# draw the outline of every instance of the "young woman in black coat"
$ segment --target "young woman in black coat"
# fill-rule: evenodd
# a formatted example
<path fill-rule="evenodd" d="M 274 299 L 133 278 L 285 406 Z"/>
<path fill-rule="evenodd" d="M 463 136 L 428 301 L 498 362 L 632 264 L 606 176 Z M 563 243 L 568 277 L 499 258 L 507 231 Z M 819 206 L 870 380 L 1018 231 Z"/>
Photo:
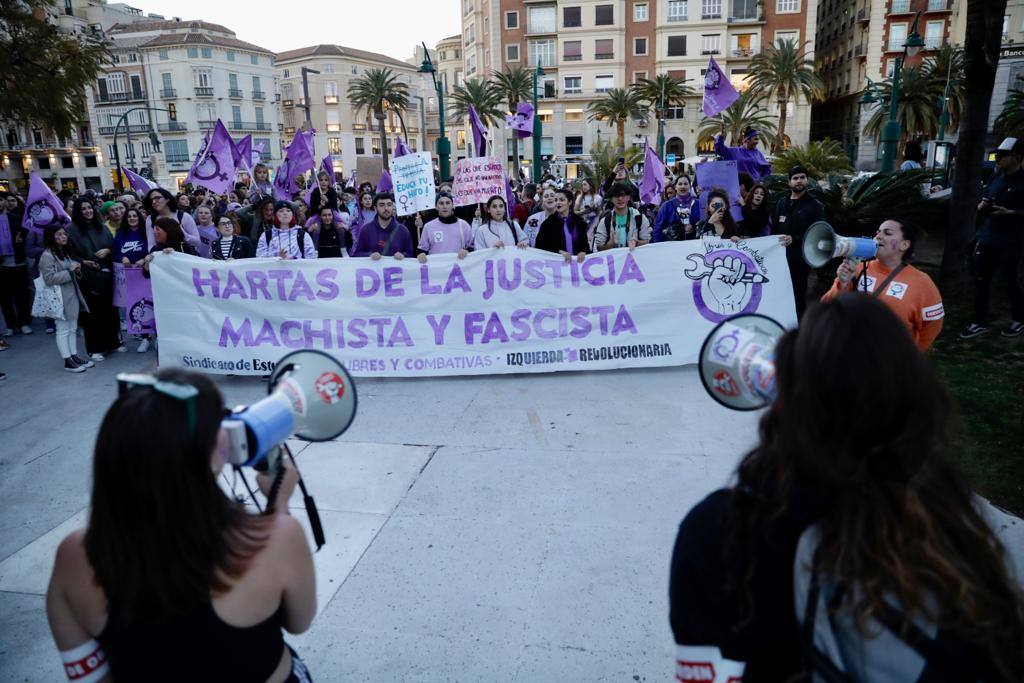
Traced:
<path fill-rule="evenodd" d="M 561 188 L 555 191 L 555 212 L 542 222 L 536 239 L 535 248 L 561 254 L 568 263 L 574 254 L 581 264 L 589 251 L 586 221 L 579 215 L 573 212 L 574 195 L 571 190 Z"/>

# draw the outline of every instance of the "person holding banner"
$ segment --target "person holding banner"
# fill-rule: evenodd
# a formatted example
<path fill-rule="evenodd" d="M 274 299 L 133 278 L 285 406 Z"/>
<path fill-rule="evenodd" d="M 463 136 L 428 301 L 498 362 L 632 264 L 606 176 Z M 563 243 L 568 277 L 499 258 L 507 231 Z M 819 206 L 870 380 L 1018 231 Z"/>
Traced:
<path fill-rule="evenodd" d="M 201 242 L 197 226 L 186 208 L 179 208 L 174 196 L 164 188 L 154 188 L 147 193 L 143 203 L 147 216 L 146 225 L 147 243 L 151 249 L 155 243 L 153 226 L 156 219 L 162 217 L 173 218 L 178 222 L 185 236 L 185 241 L 195 249 L 198 249 Z"/>
<path fill-rule="evenodd" d="M 149 251 L 146 246 L 146 238 L 143 230 L 144 222 L 141 211 L 136 208 L 126 209 L 120 228 L 114 238 L 114 261 L 126 268 L 133 267 L 142 267 L 141 261 L 145 258 Z M 136 350 L 140 353 L 144 353 L 149 350 L 151 343 L 149 335 L 143 335 Z"/>
<path fill-rule="evenodd" d="M 772 173 L 771 165 L 757 147 L 759 140 L 759 132 L 754 129 L 749 129 L 744 133 L 741 147 L 729 147 L 725 145 L 723 133 L 714 137 L 714 147 L 716 154 L 724 160 L 736 160 L 738 173 L 747 173 L 755 182 Z"/>
<path fill-rule="evenodd" d="M 302 228 L 297 227 L 297 219 L 291 203 L 281 200 L 274 205 L 274 227 L 259 237 L 256 246 L 256 258 L 305 259 L 314 259 L 318 257 L 317 250 L 312 237 Z"/>
<path fill-rule="evenodd" d="M 423 225 L 419 212 L 416 215 L 417 227 L 422 230 L 418 246 L 420 252 L 417 257 L 420 263 L 426 263 L 428 254 L 456 253 L 459 259 L 463 259 L 474 246 L 473 230 L 469 224 L 455 216 L 453 199 L 449 193 L 438 192 L 435 199 L 437 217 Z"/>
<path fill-rule="evenodd" d="M 574 253 L 578 262 L 582 263 L 589 252 L 587 241 L 587 225 L 580 216 L 572 212 L 574 200 L 573 192 L 565 188 L 555 189 L 555 213 L 544 220 L 537 235 L 535 247 L 541 250 L 561 254 L 567 263 L 571 261 Z"/>
<path fill-rule="evenodd" d="M 598 218 L 594 232 L 593 251 L 602 251 L 613 248 L 627 246 L 630 250 L 650 242 L 652 229 L 648 217 L 630 206 L 632 194 L 629 187 L 623 184 L 614 184 L 610 192 L 613 208 Z"/>
<path fill-rule="evenodd" d="M 101 224 L 95 207 L 87 197 L 78 197 L 72 207 L 72 222 L 67 231 L 69 240 L 67 250 L 72 259 L 82 264 L 80 285 L 88 305 L 81 320 L 85 335 L 86 351 L 92 361 L 105 361 L 104 354 L 112 351 L 123 352 L 128 350 L 120 338 L 120 322 L 117 310 L 113 305 L 114 274 L 113 269 L 113 239 L 108 230 Z"/>
<path fill-rule="evenodd" d="M 521 248 L 527 248 L 530 244 L 526 235 L 507 214 L 507 205 L 505 199 L 499 195 L 492 195 L 486 205 L 487 219 L 482 221 L 474 220 L 473 245 L 475 251 L 492 248 L 502 248 L 511 245 Z"/>
<path fill-rule="evenodd" d="M 368 224 L 361 226 L 357 242 L 353 250 L 353 257 L 369 257 L 373 260 L 378 260 L 383 256 L 391 256 L 398 260 L 413 256 L 413 245 L 409 230 L 395 219 L 394 196 L 389 193 L 379 193 L 372 198 L 376 217 Z"/>
<path fill-rule="evenodd" d="M 700 203 L 697 197 L 691 193 L 692 180 L 685 173 L 679 175 L 675 180 L 672 186 L 675 190 L 675 197 L 662 204 L 656 216 L 652 236 L 653 242 L 668 241 L 673 241 L 692 238 L 695 233 L 695 227 L 701 216 L 701 210 Z"/>
<path fill-rule="evenodd" d="M 81 273 L 81 264 L 71 259 L 67 252 L 68 238 L 67 231 L 59 224 L 52 224 L 44 229 L 44 250 L 39 258 L 40 275 L 47 286 L 59 288 L 62 303 L 63 317 L 55 320 L 56 328 L 55 338 L 58 350 L 64 362 L 64 370 L 73 373 L 81 373 L 94 366 L 94 362 L 79 357 L 77 353 L 77 338 L 78 320 L 80 311 L 88 313 L 89 309 L 85 298 L 78 284 Z"/>
<path fill-rule="evenodd" d="M 523 226 L 523 230 L 526 234 L 529 241 L 530 246 L 535 246 L 537 237 L 542 223 L 555 213 L 556 195 L 556 190 L 552 187 L 546 187 L 542 190 L 540 207 L 529 216 Z"/>
<path fill-rule="evenodd" d="M 211 249 L 211 245 L 218 235 L 217 226 L 214 221 L 213 209 L 205 203 L 196 208 L 193 215 L 196 226 L 200 236 L 200 244 L 197 250 L 198 255 L 204 258 L 212 258 Z"/>
<path fill-rule="evenodd" d="M 254 256 L 254 248 L 251 241 L 246 237 L 240 234 L 241 229 L 236 219 L 229 214 L 219 217 L 217 227 L 219 236 L 214 242 L 211 249 L 213 260 L 231 260 L 243 258 L 250 258 Z"/>

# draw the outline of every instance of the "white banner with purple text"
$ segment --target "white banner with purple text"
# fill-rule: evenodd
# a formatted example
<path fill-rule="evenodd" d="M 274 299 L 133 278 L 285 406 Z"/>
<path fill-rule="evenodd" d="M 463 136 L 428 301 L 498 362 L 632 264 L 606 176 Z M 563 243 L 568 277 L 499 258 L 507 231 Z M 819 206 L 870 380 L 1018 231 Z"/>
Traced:
<path fill-rule="evenodd" d="M 321 349 L 339 358 L 355 377 L 403 377 L 587 370 L 680 365 L 696 362 L 704 338 L 717 323 L 735 314 L 759 312 L 790 328 L 797 323 L 784 247 L 773 236 L 734 243 L 715 239 L 653 244 L 630 250 L 620 248 L 589 255 L 581 265 L 535 249 L 503 248 L 473 252 L 461 261 L 454 255 L 432 255 L 425 266 L 414 259 L 235 260 L 218 262 L 182 254 L 158 255 L 151 267 L 161 366 L 178 366 L 213 374 L 268 375 L 279 358 L 295 349 Z"/>

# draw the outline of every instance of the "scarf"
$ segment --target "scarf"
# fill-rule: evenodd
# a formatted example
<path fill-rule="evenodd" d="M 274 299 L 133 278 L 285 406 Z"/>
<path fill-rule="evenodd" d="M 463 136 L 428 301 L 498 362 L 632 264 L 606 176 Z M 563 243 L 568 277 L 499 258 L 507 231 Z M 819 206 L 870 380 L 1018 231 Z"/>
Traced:
<path fill-rule="evenodd" d="M 0 256 L 14 256 L 15 254 L 13 241 L 10 228 L 10 223 L 8 217 L 8 213 L 0 213 Z"/>

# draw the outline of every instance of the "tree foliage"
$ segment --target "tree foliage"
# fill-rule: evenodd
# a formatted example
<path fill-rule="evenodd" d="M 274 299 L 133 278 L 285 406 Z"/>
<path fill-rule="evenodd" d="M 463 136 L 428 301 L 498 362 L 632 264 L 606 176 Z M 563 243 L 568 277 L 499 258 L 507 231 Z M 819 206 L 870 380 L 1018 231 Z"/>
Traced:
<path fill-rule="evenodd" d="M 823 99 L 825 92 L 824 83 L 815 70 L 813 62 L 806 58 L 805 48 L 807 43 L 798 46 L 795 40 L 779 39 L 774 44 L 770 44 L 751 60 L 749 81 L 750 89 L 765 97 L 768 102 L 786 104 L 792 99 L 795 103 L 799 103 L 801 97 L 809 102 Z M 772 144 L 773 151 L 779 152 L 784 145 L 788 106 L 781 106 L 778 119 L 777 134 Z"/>
<path fill-rule="evenodd" d="M 607 92 L 603 98 L 590 102 L 587 108 L 589 121 L 599 120 L 615 124 L 617 132 L 617 141 L 620 149 L 624 149 L 625 124 L 630 118 L 639 119 L 644 115 L 644 109 L 636 92 L 630 89 L 614 88 Z"/>
<path fill-rule="evenodd" d="M 644 152 L 643 148 L 631 147 L 622 152 L 618 146 L 606 141 L 602 141 L 595 144 L 590 151 L 591 159 L 580 164 L 581 175 L 592 179 L 598 184 L 602 183 L 606 177 L 612 173 L 619 157 L 624 157 L 626 169 L 633 168 L 642 160 Z"/>
<path fill-rule="evenodd" d="M 388 152 L 386 131 L 383 125 L 387 108 L 403 111 L 408 109 L 410 101 L 409 86 L 400 80 L 398 75 L 390 69 L 384 68 L 379 69 L 373 68 L 367 70 L 363 75 L 350 82 L 347 91 L 348 99 L 357 112 L 362 111 L 369 111 L 379 123 L 383 167 L 388 168 Z"/>
<path fill-rule="evenodd" d="M 16 3 L 5 0 L 0 3 L 0 119 L 24 122 L 41 127 L 59 137 L 68 138 L 85 118 L 84 98 L 86 87 L 97 79 L 103 64 L 111 62 L 111 54 L 105 39 L 86 33 L 69 33 L 46 21 L 47 12 L 53 4 L 46 0 L 22 0 Z"/>
<path fill-rule="evenodd" d="M 698 145 L 708 144 L 717 134 L 724 132 L 727 138 L 727 143 L 738 144 L 745 130 L 752 128 L 757 129 L 765 143 L 771 145 L 776 137 L 776 127 L 773 117 L 770 117 L 764 106 L 766 99 L 765 95 L 755 93 L 754 89 L 748 88 L 740 92 L 738 101 L 714 117 L 702 119 L 698 135 Z"/>
<path fill-rule="evenodd" d="M 999 137 L 1011 137 L 1024 138 L 1024 91 L 1015 89 L 1010 91 L 998 116 L 995 121 L 994 130 Z"/>
<path fill-rule="evenodd" d="M 900 123 L 903 139 L 919 137 L 932 138 L 938 131 L 942 91 L 945 82 L 937 83 L 923 66 L 902 69 L 897 114 L 897 119 Z M 873 137 L 878 142 L 882 129 L 889 116 L 889 110 L 892 94 L 892 79 L 890 78 L 879 84 L 880 97 L 876 107 L 864 128 L 864 133 Z"/>
<path fill-rule="evenodd" d="M 803 166 L 811 177 L 821 179 L 833 174 L 852 172 L 853 168 L 840 142 L 829 138 L 819 141 L 810 141 L 806 147 L 793 146 L 785 150 L 771 162 L 775 172 L 787 175 L 790 168 L 797 165 Z"/>
<path fill-rule="evenodd" d="M 941 113 L 942 101 L 948 76 L 950 84 L 948 100 L 946 104 L 950 119 L 950 126 L 953 130 L 958 129 L 963 110 L 965 94 L 964 71 L 964 54 L 962 48 L 948 45 L 941 48 L 924 62 L 923 69 L 932 86 L 936 100 L 936 106 Z"/>

